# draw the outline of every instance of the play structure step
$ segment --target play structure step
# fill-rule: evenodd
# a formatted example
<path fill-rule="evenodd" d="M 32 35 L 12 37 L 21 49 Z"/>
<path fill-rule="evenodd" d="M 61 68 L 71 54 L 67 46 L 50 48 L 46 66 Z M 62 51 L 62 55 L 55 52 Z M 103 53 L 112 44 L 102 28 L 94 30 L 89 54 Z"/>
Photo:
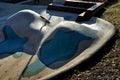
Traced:
<path fill-rule="evenodd" d="M 96 3 L 96 5 L 94 5 L 89 8 L 84 12 L 78 15 L 78 16 L 76 20 L 77 21 L 84 21 L 88 20 L 97 12 L 104 7 L 104 4 L 99 2 L 100 3 Z"/>
<path fill-rule="evenodd" d="M 85 20 L 89 20 L 96 12 L 102 8 L 103 8 L 104 4 L 105 3 L 98 2 L 94 2 L 82 1 L 78 1 L 74 0 L 76 1 L 70 0 L 66 0 L 64 3 L 64 4 L 53 3 L 49 4 L 47 9 L 52 10 L 60 11 L 73 13 L 77 13 L 78 15 L 77 19 L 75 20 L 78 21 Z"/>
<path fill-rule="evenodd" d="M 66 6 L 62 4 L 58 4 L 53 3 L 49 4 L 47 9 L 52 10 L 61 11 L 73 13 L 77 13 L 77 14 L 81 13 L 87 9 L 78 7 L 70 6 Z"/>

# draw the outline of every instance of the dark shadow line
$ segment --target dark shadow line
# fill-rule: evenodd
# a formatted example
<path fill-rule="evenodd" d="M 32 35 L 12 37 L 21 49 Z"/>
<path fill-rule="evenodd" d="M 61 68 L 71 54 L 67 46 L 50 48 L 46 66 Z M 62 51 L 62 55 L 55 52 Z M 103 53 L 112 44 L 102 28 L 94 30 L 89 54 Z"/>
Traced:
<path fill-rule="evenodd" d="M 18 80 L 22 80 L 20 79 L 22 78 L 24 73 L 27 68 L 27 67 L 31 61 L 34 56 L 35 55 L 32 55 L 25 67 L 21 74 L 20 75 L 18 79 Z"/>

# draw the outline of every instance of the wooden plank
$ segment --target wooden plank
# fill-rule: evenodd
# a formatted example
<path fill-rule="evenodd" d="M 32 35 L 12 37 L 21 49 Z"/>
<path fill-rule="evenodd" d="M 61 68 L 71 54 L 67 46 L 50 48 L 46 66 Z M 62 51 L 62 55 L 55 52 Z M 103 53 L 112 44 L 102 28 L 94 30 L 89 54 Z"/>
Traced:
<path fill-rule="evenodd" d="M 62 11 L 66 12 L 77 13 L 79 14 L 86 10 L 85 8 L 80 8 L 71 6 L 67 6 L 60 4 L 56 4 L 52 3 L 50 4 L 49 4 L 47 9 L 50 10 Z"/>
<path fill-rule="evenodd" d="M 83 15 L 79 14 L 76 20 L 77 22 L 81 21 L 85 21 L 90 19 L 95 13 L 104 7 L 104 3 L 98 3 L 100 2 L 96 3 L 96 5 L 94 5 L 86 10 L 86 11 L 82 13 Z M 83 13 L 84 13 L 85 14 L 83 14 Z"/>
<path fill-rule="evenodd" d="M 80 14 L 79 14 L 75 21 L 76 21 L 76 22 L 89 20 L 93 15 L 93 12 L 91 11 L 86 11 L 88 12 L 84 12 Z"/>
<path fill-rule="evenodd" d="M 105 3 L 98 2 L 94 2 L 80 1 L 66 0 L 64 4 L 59 4 L 53 3 L 49 4 L 47 9 L 61 11 L 75 13 L 79 14 L 77 18 L 76 19 L 77 23 L 79 21 L 83 21 L 88 20 L 99 10 L 102 8 L 103 8 L 104 4 Z M 83 14 L 84 12 L 84 15 L 81 16 L 81 14 Z"/>
<path fill-rule="evenodd" d="M 89 8 L 96 4 L 95 2 L 82 1 L 69 0 L 66 0 L 64 4 L 64 5 L 77 7 L 85 8 Z"/>

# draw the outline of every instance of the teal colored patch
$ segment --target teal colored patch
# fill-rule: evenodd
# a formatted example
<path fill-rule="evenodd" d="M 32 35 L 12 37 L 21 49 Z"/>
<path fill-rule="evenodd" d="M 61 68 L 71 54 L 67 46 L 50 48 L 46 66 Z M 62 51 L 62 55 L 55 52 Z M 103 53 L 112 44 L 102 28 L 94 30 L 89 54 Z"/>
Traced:
<path fill-rule="evenodd" d="M 10 26 L 4 26 L 3 31 L 5 38 L 5 40 L 1 42 L 0 43 L 0 54 L 8 53 L 12 53 L 11 54 L 16 52 L 20 52 L 18 51 L 22 52 L 23 50 L 23 45 L 29 40 L 26 38 L 22 38 L 17 35 Z"/>
<path fill-rule="evenodd" d="M 37 74 L 43 70 L 44 70 L 45 66 L 46 67 L 40 60 L 36 60 L 36 61 L 28 66 L 23 75 L 23 77 L 29 77 Z"/>
<path fill-rule="evenodd" d="M 23 52 L 17 52 L 14 54 L 13 55 L 14 58 L 18 58 L 22 56 L 23 54 Z"/>
<path fill-rule="evenodd" d="M 88 37 L 76 31 L 65 32 L 62 30 L 58 30 L 55 34 L 51 40 L 45 42 L 42 46 L 40 50 L 40 53 L 39 58 L 43 64 L 44 63 L 47 67 L 48 66 L 58 61 L 67 60 L 72 57 L 74 56 L 74 54 L 76 51 L 78 47 L 78 45 L 80 41 L 89 40 L 94 40 L 90 37 Z"/>

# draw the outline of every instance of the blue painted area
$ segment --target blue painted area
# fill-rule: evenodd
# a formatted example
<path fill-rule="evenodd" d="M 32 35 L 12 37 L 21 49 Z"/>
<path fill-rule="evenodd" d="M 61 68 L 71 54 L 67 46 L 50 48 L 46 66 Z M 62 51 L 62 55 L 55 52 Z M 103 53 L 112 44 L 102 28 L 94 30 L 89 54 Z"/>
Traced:
<path fill-rule="evenodd" d="M 74 56 L 74 54 L 76 51 L 78 47 L 79 42 L 85 40 L 93 40 L 93 38 L 89 37 L 86 36 L 76 31 L 73 31 L 65 32 L 62 30 L 58 30 L 55 34 L 52 39 L 49 40 L 44 42 L 40 50 L 39 60 L 37 60 L 28 66 L 25 71 L 23 75 L 23 77 L 30 77 L 35 75 L 44 70 L 46 67 L 47 65 L 49 68 L 49 65 L 58 61 L 66 60 Z"/>
<path fill-rule="evenodd" d="M 44 70 L 45 66 L 46 67 L 40 60 L 36 60 L 36 61 L 28 66 L 23 75 L 23 77 L 29 77 L 35 75 L 43 70 Z"/>
<path fill-rule="evenodd" d="M 64 19 L 67 20 L 71 20 L 72 16 L 65 16 Z"/>
<path fill-rule="evenodd" d="M 19 51 L 23 51 L 23 45 L 29 40 L 26 38 L 22 38 L 17 35 L 16 34 L 10 26 L 4 26 L 3 31 L 5 38 L 5 40 L 1 42 L 0 43 L 0 54 L 9 53 L 14 53 Z"/>
<path fill-rule="evenodd" d="M 46 66 L 50 66 L 49 65 L 58 61 L 66 60 L 72 57 L 76 51 L 78 47 L 79 42 L 85 40 L 92 40 L 90 39 L 94 40 L 90 37 L 88 37 L 76 31 L 65 32 L 62 30 L 58 30 L 55 34 L 53 38 L 50 40 L 45 42 L 42 46 L 40 50 L 39 60 L 40 59 Z"/>
<path fill-rule="evenodd" d="M 9 3 L 15 3 L 23 1 L 26 1 L 24 0 L 0 0 L 0 2 L 9 2 L 7 3 L 11 2 Z"/>

